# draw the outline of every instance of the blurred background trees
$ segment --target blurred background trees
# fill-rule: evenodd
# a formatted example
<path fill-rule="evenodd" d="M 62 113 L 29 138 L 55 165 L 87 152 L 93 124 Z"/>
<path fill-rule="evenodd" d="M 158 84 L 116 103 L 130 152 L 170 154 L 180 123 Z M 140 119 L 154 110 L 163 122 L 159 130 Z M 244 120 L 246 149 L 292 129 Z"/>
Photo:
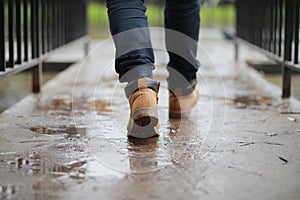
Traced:
<path fill-rule="evenodd" d="M 233 28 L 235 23 L 234 21 L 235 19 L 234 0 L 202 0 L 201 14 L 201 28 Z M 107 11 L 105 5 L 105 0 L 90 0 L 89 8 L 88 10 L 89 16 L 90 34 L 92 38 L 106 38 L 110 36 L 109 32 L 108 23 Z M 165 1 L 163 0 L 144 0 L 147 7 L 146 16 L 147 14 L 150 26 L 160 27 L 163 26 L 163 13 Z"/>

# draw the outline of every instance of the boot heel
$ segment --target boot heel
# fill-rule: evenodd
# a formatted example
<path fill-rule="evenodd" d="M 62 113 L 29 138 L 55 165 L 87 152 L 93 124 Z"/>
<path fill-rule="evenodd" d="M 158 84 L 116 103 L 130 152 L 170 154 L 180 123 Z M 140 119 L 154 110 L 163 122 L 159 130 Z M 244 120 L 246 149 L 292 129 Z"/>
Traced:
<path fill-rule="evenodd" d="M 159 126 L 159 122 L 158 118 L 157 109 L 153 108 L 144 108 L 136 110 L 133 114 L 132 117 L 128 126 L 128 136 L 136 138 L 149 138 L 153 137 L 158 136 Z"/>

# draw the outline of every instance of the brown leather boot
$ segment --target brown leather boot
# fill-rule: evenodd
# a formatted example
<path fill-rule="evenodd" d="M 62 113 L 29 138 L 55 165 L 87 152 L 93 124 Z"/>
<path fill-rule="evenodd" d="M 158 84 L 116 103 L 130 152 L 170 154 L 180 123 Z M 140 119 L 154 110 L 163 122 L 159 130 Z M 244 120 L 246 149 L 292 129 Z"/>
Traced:
<path fill-rule="evenodd" d="M 146 78 L 142 78 L 130 84 L 125 88 L 125 92 L 129 101 L 130 107 L 130 116 L 127 128 L 128 132 L 128 136 L 139 138 L 149 138 L 154 136 L 158 136 L 159 132 L 159 126 L 158 113 L 158 99 L 159 83 L 151 79 Z"/>
<path fill-rule="evenodd" d="M 177 89 L 173 92 L 169 91 L 169 117 L 178 119 L 182 117 L 183 116 L 188 116 L 193 107 L 196 105 L 199 97 L 199 92 L 197 86 L 196 84 L 195 86 L 191 93 L 185 95 L 181 89 Z"/>

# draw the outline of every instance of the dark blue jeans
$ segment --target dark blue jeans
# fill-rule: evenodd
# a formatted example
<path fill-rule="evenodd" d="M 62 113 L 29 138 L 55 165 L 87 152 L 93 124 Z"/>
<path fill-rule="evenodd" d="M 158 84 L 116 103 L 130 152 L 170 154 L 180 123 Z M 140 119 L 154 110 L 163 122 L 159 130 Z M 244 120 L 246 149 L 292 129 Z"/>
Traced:
<path fill-rule="evenodd" d="M 115 70 L 119 74 L 120 82 L 131 82 L 142 77 L 153 78 L 152 72 L 155 60 L 149 33 L 147 17 L 145 14 L 146 8 L 144 5 L 144 0 L 107 0 L 107 4 L 110 27 L 111 34 L 117 37 L 113 37 L 116 48 Z M 181 74 L 188 82 L 192 82 L 196 77 L 196 73 L 199 66 L 199 62 L 196 58 L 197 47 L 200 25 L 200 4 L 199 0 L 166 0 L 165 13 L 165 25 L 166 45 L 169 55 L 169 62 L 167 68 L 169 72 L 168 84 L 179 81 L 177 74 Z"/>

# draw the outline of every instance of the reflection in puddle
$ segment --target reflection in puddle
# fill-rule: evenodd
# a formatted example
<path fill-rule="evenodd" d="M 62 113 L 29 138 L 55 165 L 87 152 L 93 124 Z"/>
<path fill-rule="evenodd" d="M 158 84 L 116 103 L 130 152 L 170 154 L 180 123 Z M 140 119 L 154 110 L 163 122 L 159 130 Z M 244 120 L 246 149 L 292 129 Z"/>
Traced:
<path fill-rule="evenodd" d="M 130 169 L 133 172 L 142 172 L 156 170 L 158 166 L 158 161 L 156 151 L 157 153 L 158 147 L 158 137 L 153 138 L 145 139 L 144 140 L 133 138 L 128 138 L 129 143 L 128 144 L 128 150 Z"/>
<path fill-rule="evenodd" d="M 50 134 L 48 135 L 55 134 L 60 134 L 65 132 L 65 129 L 64 128 L 60 128 L 44 127 L 31 127 L 30 130 L 37 133 L 44 134 Z"/>
<path fill-rule="evenodd" d="M 148 173 L 160 170 L 175 163 L 176 164 L 190 160 L 201 159 L 201 145 L 202 139 L 201 130 L 199 130 L 199 121 L 193 121 L 189 116 L 180 120 L 176 119 L 165 119 L 168 123 L 161 128 L 160 137 L 156 137 L 147 139 L 127 138 L 126 134 L 118 134 L 118 127 L 113 127 L 109 134 L 104 134 L 100 129 L 98 134 L 92 134 L 94 138 L 88 142 L 89 153 L 90 151 L 97 161 L 109 168 L 121 172 L 138 174 L 143 173 Z M 110 123 L 115 123 L 113 121 L 105 125 L 110 128 Z M 116 139 L 115 135 L 119 135 Z"/>
<path fill-rule="evenodd" d="M 54 177 L 61 176 L 66 176 L 72 179 L 83 179 L 85 178 L 86 166 L 86 162 L 85 160 L 81 160 L 77 161 L 77 160 L 65 163 L 60 163 L 52 162 L 46 157 L 42 157 L 39 153 L 35 152 L 22 156 L 18 156 L 15 158 L 8 158 L 5 162 L 9 165 L 11 169 L 16 169 L 21 170 L 27 174 L 30 175 L 45 175 L 50 174 L 56 176 Z"/>
<path fill-rule="evenodd" d="M 56 176 L 67 176 L 72 179 L 83 179 L 85 178 L 86 168 L 86 161 L 73 161 L 73 162 L 62 164 L 56 164 L 49 173 Z"/>
<path fill-rule="evenodd" d="M 13 185 L 9 185 L 11 184 L 7 185 L 0 185 L 0 199 L 12 199 L 13 197 L 13 195 L 15 195 L 19 189 L 17 186 Z"/>
<path fill-rule="evenodd" d="M 77 137 L 78 138 L 82 136 L 85 136 L 87 131 L 87 127 L 75 126 L 69 126 L 66 128 L 66 132 L 67 138 Z"/>
<path fill-rule="evenodd" d="M 127 139 L 126 135 L 125 137 L 119 139 L 99 138 L 95 138 L 89 142 L 89 150 L 92 154 L 95 159 L 102 164 L 107 167 L 116 171 L 126 173 L 146 173 L 156 171 L 169 165 L 169 159 L 167 154 L 165 154 L 159 141 L 158 138 L 153 138 L 146 140 L 132 139 L 134 138 Z"/>
<path fill-rule="evenodd" d="M 17 156 L 16 158 L 12 159 L 8 159 L 6 162 L 7 164 L 16 169 L 24 169 L 27 173 L 28 174 L 39 174 L 37 173 L 41 170 L 40 167 L 40 155 L 34 152 L 34 153 L 29 154 L 26 156 Z"/>
<path fill-rule="evenodd" d="M 129 152 L 138 153 L 150 153 L 155 151 L 156 148 L 157 150 L 158 137 L 156 137 L 145 139 L 141 139 L 130 137 L 128 139 L 128 143 L 129 147 L 128 148 Z"/>

